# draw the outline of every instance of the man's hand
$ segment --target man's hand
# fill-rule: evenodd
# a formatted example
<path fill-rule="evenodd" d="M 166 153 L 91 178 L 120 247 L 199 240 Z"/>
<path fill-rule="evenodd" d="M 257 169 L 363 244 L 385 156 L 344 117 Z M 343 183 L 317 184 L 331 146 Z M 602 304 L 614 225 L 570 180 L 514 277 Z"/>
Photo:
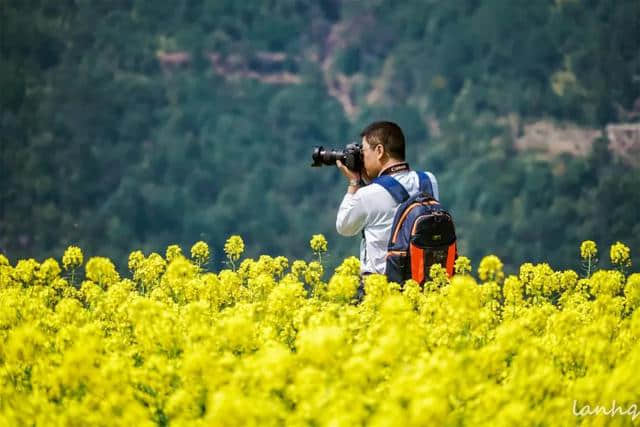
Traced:
<path fill-rule="evenodd" d="M 360 185 L 360 173 L 351 170 L 346 167 L 340 160 L 336 160 L 336 166 L 349 181 L 348 193 L 355 193 Z"/>
<path fill-rule="evenodd" d="M 340 160 L 336 160 L 336 166 L 349 181 L 355 180 L 359 181 L 360 179 L 360 173 L 358 172 L 353 171 L 347 168 Z"/>

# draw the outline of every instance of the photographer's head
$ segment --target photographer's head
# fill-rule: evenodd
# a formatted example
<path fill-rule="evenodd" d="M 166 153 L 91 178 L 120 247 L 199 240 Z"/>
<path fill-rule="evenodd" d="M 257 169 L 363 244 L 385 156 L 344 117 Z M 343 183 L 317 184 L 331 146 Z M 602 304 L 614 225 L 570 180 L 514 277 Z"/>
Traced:
<path fill-rule="evenodd" d="M 379 175 L 380 172 L 387 167 L 405 160 L 405 140 L 402 131 L 398 125 L 392 122 L 384 121 L 379 121 L 368 125 L 361 133 L 364 168 L 368 177 L 373 178 Z"/>

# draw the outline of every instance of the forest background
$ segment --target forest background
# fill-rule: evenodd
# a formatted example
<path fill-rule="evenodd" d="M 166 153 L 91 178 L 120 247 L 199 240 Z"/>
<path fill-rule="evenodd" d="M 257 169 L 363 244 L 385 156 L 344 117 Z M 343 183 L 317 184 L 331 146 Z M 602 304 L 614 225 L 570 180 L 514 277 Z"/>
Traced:
<path fill-rule="evenodd" d="M 308 258 L 310 235 L 323 232 L 329 242 L 329 266 L 358 251 L 359 238 L 343 238 L 335 232 L 335 216 L 347 183 L 335 168 L 310 168 L 312 148 L 317 145 L 339 148 L 356 139 L 363 126 L 374 120 L 394 120 L 405 130 L 411 167 L 436 173 L 442 202 L 456 218 L 460 250 L 476 264 L 488 252 L 500 256 L 509 272 L 524 262 L 548 262 L 555 268 L 577 268 L 580 241 L 591 239 L 604 248 L 619 240 L 640 252 L 640 3 L 636 0 L 494 0 L 418 1 L 262 0 L 133 0 L 87 1 L 1 0 L 1 46 L 0 249 L 10 259 L 60 257 L 67 245 L 80 245 L 88 256 L 110 256 L 123 271 L 130 251 L 161 252 L 175 242 L 185 249 L 202 239 L 214 249 L 211 270 L 223 267 L 222 245 L 231 234 L 243 236 L 250 258 L 263 254 Z"/>

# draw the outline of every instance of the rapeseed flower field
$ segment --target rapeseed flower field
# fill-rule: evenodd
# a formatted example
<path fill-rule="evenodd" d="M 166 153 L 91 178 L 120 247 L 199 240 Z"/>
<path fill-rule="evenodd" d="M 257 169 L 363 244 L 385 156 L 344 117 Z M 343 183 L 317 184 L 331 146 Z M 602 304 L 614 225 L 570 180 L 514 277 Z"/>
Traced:
<path fill-rule="evenodd" d="M 610 248 L 611 269 L 598 269 L 596 242 L 585 241 L 577 251 L 585 266 L 584 271 L 555 271 L 547 264 L 522 264 L 517 275 L 505 275 L 500 258 L 490 255 L 481 260 L 475 277 L 469 258 L 459 257 L 452 279 L 439 265 L 431 268 L 429 280 L 422 286 L 411 280 L 404 284 L 389 283 L 384 275 L 366 276 L 364 299 L 355 301 L 359 280 L 359 260 L 350 256 L 331 275 L 324 271 L 322 256 L 329 248 L 323 235 L 314 235 L 309 243 L 314 259 L 307 261 L 262 255 L 257 259 L 242 259 L 245 245 L 240 236 L 231 236 L 224 247 L 229 267 L 217 272 L 206 270 L 212 252 L 206 242 L 196 242 L 186 256 L 178 245 L 168 246 L 165 255 L 133 251 L 128 260 L 129 275 L 122 278 L 111 260 L 101 257 L 84 258 L 81 248 L 70 246 L 60 260 L 20 260 L 13 266 L 0 254 L 0 425 L 272 426 L 281 425 L 379 426 L 472 425 L 636 425 L 640 398 L 640 274 L 632 272 L 631 250 L 619 241 Z"/>

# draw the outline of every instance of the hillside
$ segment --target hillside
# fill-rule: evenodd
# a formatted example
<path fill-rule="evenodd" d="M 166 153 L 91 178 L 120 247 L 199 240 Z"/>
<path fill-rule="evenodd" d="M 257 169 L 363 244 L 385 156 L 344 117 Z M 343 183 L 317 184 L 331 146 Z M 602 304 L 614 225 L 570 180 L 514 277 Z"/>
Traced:
<path fill-rule="evenodd" d="M 556 268 L 575 267 L 575 247 L 587 238 L 606 246 L 621 239 L 640 249 L 640 222 L 634 212 L 640 202 L 638 163 L 640 108 L 639 2 L 631 0 L 467 1 L 445 3 L 426 0 L 398 3 L 376 0 L 365 9 L 358 2 L 290 0 L 236 2 L 220 1 L 57 2 L 8 0 L 4 3 L 2 43 L 2 139 L 0 175 L 0 247 L 9 258 L 58 256 L 69 243 L 82 246 L 89 254 L 110 256 L 124 270 L 126 255 L 133 247 L 152 253 L 174 243 L 185 246 L 202 239 L 219 248 L 227 235 L 243 235 L 249 257 L 271 252 L 295 258 L 312 233 L 325 233 L 331 246 L 329 265 L 357 252 L 358 240 L 339 237 L 334 228 L 335 212 L 346 187 L 337 170 L 308 168 L 313 145 L 340 147 L 354 139 L 367 123 L 378 118 L 397 121 L 406 132 L 412 166 L 437 173 L 443 202 L 455 215 L 463 252 L 477 262 L 488 252 L 501 256 L 508 271 L 525 261 L 548 261 Z M 214 252 L 213 263 L 219 267 L 224 257 Z"/>

